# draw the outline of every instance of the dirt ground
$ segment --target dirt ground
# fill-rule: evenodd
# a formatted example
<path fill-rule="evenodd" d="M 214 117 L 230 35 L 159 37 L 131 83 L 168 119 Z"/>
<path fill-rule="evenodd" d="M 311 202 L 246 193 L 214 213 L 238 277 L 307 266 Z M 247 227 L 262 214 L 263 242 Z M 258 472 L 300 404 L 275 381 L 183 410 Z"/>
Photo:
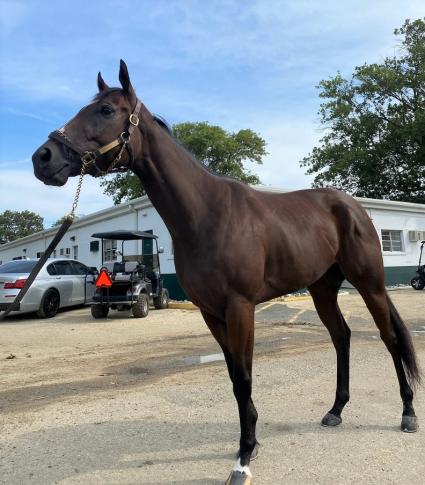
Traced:
<path fill-rule="evenodd" d="M 0 326 L 0 484 L 223 484 L 233 465 L 239 431 L 236 405 L 220 350 L 209 333 L 198 311 L 182 310 L 152 310 L 147 319 L 134 319 L 127 313 L 113 312 L 106 321 L 92 320 L 88 307 L 62 312 L 52 320 L 39 320 L 29 316 L 13 316 Z M 268 303 L 257 307 L 253 398 L 259 413 L 257 432 L 261 445 L 259 459 L 251 465 L 255 484 L 370 484 L 423 484 L 425 473 L 425 434 L 421 429 L 415 435 L 399 432 L 401 404 L 392 362 L 364 305 L 356 293 L 340 296 L 341 308 L 352 330 L 351 399 L 344 412 L 342 425 L 335 429 L 319 427 L 320 419 L 331 406 L 335 390 L 336 372 L 335 354 L 327 332 L 318 319 L 310 299 Z M 401 290 L 390 293 L 411 332 L 421 364 L 425 369 L 425 292 Z M 419 419 L 425 415 L 424 390 L 419 388 L 415 401 Z"/>

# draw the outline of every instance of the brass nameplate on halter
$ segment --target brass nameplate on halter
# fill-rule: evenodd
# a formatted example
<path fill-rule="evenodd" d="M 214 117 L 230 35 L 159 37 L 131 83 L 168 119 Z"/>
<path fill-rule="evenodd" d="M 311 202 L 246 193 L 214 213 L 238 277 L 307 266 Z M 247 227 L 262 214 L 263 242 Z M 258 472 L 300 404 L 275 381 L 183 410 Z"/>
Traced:
<path fill-rule="evenodd" d="M 116 139 L 108 144 L 103 146 L 98 149 L 98 151 L 101 155 L 108 152 L 109 151 L 122 143 L 123 142 L 119 139 Z"/>

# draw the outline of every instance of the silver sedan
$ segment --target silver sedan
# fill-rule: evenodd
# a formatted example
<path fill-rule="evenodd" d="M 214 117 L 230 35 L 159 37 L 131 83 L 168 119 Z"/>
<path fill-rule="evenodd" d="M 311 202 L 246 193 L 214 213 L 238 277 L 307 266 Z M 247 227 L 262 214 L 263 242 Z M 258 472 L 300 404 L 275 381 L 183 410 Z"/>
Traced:
<path fill-rule="evenodd" d="M 87 303 L 91 303 L 95 288 L 95 269 L 89 267 L 78 261 L 70 259 L 48 259 L 20 304 L 19 312 L 31 312 L 35 311 L 40 318 L 52 318 L 60 308 Z M 13 302 L 38 260 L 14 260 L 0 265 L 0 310 L 3 311 Z"/>

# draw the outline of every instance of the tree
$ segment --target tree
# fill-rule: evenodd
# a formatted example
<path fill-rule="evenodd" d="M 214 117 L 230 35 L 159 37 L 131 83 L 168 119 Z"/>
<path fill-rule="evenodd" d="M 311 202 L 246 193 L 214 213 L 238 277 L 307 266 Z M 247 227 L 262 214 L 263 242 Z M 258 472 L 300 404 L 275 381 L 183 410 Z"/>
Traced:
<path fill-rule="evenodd" d="M 6 210 L 0 214 L 0 244 L 3 244 L 43 230 L 43 218 L 36 213 L 26 210 L 21 212 L 17 211 Z"/>
<path fill-rule="evenodd" d="M 406 20 L 401 28 L 393 32 L 402 39 L 398 57 L 387 57 L 381 64 L 366 64 L 356 68 L 350 81 L 345 79 L 338 73 L 335 77 L 319 82 L 320 97 L 325 100 L 320 106 L 319 115 L 322 123 L 327 129 L 319 147 L 315 147 L 300 163 L 307 168 L 307 174 L 316 174 L 313 185 L 317 187 L 334 186 L 358 196 L 425 203 L 425 18 L 412 21 Z"/>
<path fill-rule="evenodd" d="M 262 158 L 266 155 L 265 142 L 260 136 L 250 129 L 243 129 L 235 133 L 230 133 L 218 126 L 211 125 L 206 122 L 199 122 L 195 123 L 187 122 L 174 125 L 173 130 L 173 136 L 207 168 L 216 174 L 232 177 L 246 183 L 253 184 L 261 183 L 259 178 L 244 167 L 244 162 L 262 163 Z M 141 196 L 145 193 L 139 179 L 134 175 L 128 172 L 124 174 L 119 174 L 110 179 L 106 179 L 100 183 L 105 189 L 105 193 L 112 196 L 115 204 Z"/>

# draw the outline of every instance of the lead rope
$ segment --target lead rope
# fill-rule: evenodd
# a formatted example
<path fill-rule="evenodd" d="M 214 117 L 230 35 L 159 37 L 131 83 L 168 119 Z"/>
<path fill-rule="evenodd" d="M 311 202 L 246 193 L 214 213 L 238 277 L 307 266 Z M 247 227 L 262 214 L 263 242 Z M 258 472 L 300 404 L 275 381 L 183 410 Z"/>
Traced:
<path fill-rule="evenodd" d="M 96 164 L 97 155 L 94 155 L 87 152 L 81 156 L 82 165 L 74 199 L 72 204 L 70 213 L 64 217 L 64 221 L 46 250 L 34 267 L 24 285 L 14 300 L 0 316 L 0 322 L 12 311 L 19 310 L 19 304 L 27 292 L 43 266 L 70 227 L 74 220 L 75 216 L 75 212 L 78 205 L 81 190 L 84 176 L 87 168 L 90 164 L 94 164 L 98 173 L 103 176 L 112 170 L 121 159 L 124 149 L 131 149 L 130 140 L 133 129 L 138 126 L 139 122 L 138 114 L 140 109 L 141 104 L 138 99 L 135 110 L 129 117 L 130 126 L 127 132 L 122 133 L 118 141 L 121 141 L 121 146 L 117 155 L 109 167 L 104 171 L 99 170 Z M 108 144 L 97 151 L 101 154 L 105 153 L 110 150 Z M 108 148 L 105 152 L 101 152 L 102 148 Z M 64 136 L 63 132 L 60 136 Z M 87 159 L 87 155 L 90 155 Z"/>
<path fill-rule="evenodd" d="M 83 161 L 79 178 L 73 203 L 69 214 L 65 218 L 59 229 L 50 243 L 46 250 L 37 262 L 33 269 L 30 273 L 23 287 L 13 301 L 7 308 L 7 309 L 0 314 L 0 322 L 12 311 L 19 310 L 19 305 L 25 295 L 31 286 L 43 266 L 52 253 L 64 236 L 73 222 L 75 217 L 75 211 L 78 205 L 84 175 L 89 164 L 88 162 Z"/>

